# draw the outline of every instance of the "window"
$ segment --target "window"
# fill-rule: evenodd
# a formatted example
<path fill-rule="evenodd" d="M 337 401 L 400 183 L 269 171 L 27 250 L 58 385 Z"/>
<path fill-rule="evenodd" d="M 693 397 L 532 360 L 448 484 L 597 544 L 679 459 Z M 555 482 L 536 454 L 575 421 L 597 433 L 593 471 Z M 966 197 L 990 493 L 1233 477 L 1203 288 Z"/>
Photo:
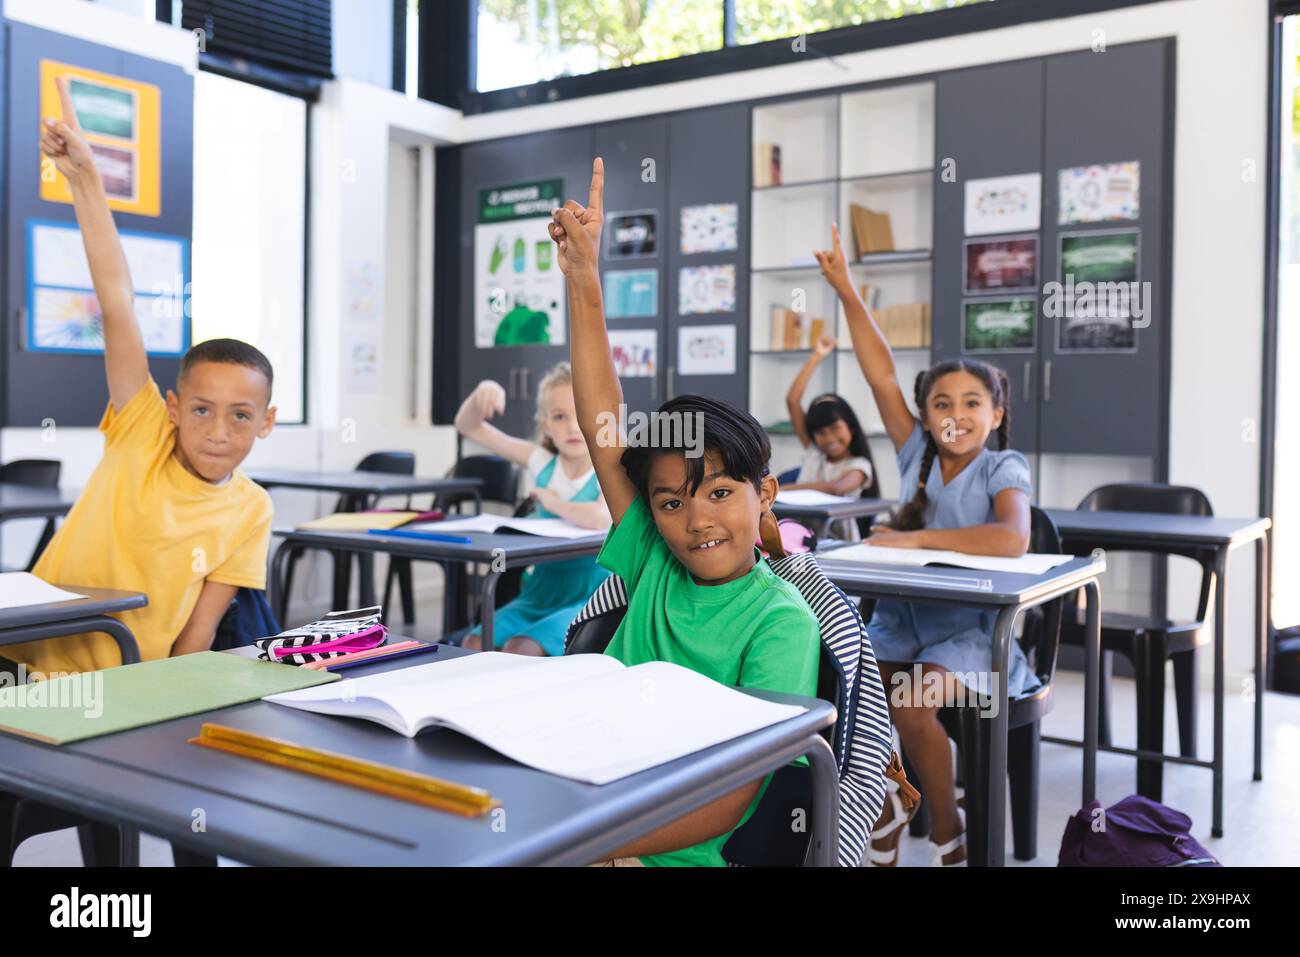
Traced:
<path fill-rule="evenodd" d="M 666 60 L 743 45 L 980 3 L 990 0 L 477 0 L 476 91 L 485 92 L 532 84 L 541 81 Z"/>
<path fill-rule="evenodd" d="M 195 77 L 195 98 L 192 327 L 194 343 L 222 336 L 244 340 L 261 349 L 270 358 L 275 374 L 273 401 L 281 424 L 301 424 L 305 421 L 304 284 L 306 140 L 307 105 L 303 100 L 205 71 Z"/>

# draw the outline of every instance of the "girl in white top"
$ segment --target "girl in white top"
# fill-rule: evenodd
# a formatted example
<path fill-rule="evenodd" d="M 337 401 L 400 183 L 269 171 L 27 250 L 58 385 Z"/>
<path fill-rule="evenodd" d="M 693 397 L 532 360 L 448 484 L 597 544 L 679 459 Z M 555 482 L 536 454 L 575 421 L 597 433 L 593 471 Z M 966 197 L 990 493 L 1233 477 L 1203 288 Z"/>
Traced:
<path fill-rule="evenodd" d="M 867 439 L 854 412 L 843 398 L 834 394 L 825 394 L 814 398 L 805 414 L 802 405 L 803 394 L 819 363 L 834 352 L 837 340 L 823 336 L 818 339 L 812 354 L 799 372 L 786 397 L 787 405 L 794 431 L 806 451 L 795 484 L 782 486 L 786 489 L 808 489 L 836 495 L 851 496 L 864 493 L 878 498 L 878 485 Z M 863 538 L 854 519 L 844 518 L 830 524 L 829 531 L 833 537 L 853 541 Z"/>

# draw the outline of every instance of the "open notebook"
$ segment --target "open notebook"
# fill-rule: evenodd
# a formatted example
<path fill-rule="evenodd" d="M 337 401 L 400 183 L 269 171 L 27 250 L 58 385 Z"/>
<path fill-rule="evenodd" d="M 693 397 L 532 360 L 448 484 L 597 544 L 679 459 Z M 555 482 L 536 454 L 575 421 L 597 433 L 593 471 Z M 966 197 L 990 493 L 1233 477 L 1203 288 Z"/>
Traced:
<path fill-rule="evenodd" d="M 844 504 L 854 502 L 858 499 L 854 496 L 840 496 L 809 489 L 797 489 L 789 490 L 783 489 L 778 491 L 776 503 L 799 507 L 813 507 L 834 504 Z"/>
<path fill-rule="evenodd" d="M 606 532 L 581 527 L 560 519 L 515 518 L 488 514 L 482 514 L 466 518 L 412 524 L 405 526 L 404 530 L 440 533 L 475 532 L 519 532 L 539 536 L 573 539 L 604 536 Z"/>
<path fill-rule="evenodd" d="M 272 703 L 327 714 L 366 718 L 409 737 L 430 726 L 441 725 L 460 731 L 514 760 L 549 773 L 595 784 L 604 784 L 785 720 L 806 710 L 799 706 L 774 704 L 742 693 L 677 665 L 657 661 L 628 668 L 611 656 L 592 654 L 538 658 L 491 652 L 266 697 Z"/>
<path fill-rule="evenodd" d="M 968 554 L 944 550 L 898 548 L 860 544 L 819 553 L 821 559 L 897 565 L 948 565 L 971 569 L 1013 572 L 1038 575 L 1074 559 L 1072 555 L 1038 553 L 1028 553 L 1016 558 Z"/>

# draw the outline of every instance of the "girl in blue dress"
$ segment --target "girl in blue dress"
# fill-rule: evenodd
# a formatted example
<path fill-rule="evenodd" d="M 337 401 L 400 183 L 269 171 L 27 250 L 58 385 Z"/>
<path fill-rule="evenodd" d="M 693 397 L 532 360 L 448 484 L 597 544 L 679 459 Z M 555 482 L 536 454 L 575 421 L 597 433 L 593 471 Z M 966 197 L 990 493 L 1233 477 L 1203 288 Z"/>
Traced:
<path fill-rule="evenodd" d="M 586 444 L 577 422 L 569 362 L 560 362 L 542 379 L 537 394 L 537 442 L 511 437 L 486 421 L 505 410 L 506 391 L 492 380 L 483 381 L 464 402 L 455 419 L 456 428 L 464 436 L 526 469 L 534 485 L 535 517 L 562 519 L 587 529 L 606 530 L 612 524 Z M 494 620 L 495 646 L 502 651 L 539 656 L 561 656 L 567 627 L 609 572 L 597 565 L 594 556 L 536 565 L 526 573 L 519 597 L 496 610 Z M 474 628 L 464 640 L 464 647 L 479 650 L 482 626 Z"/>
<path fill-rule="evenodd" d="M 897 453 L 903 505 L 889 527 L 874 526 L 869 544 L 888 547 L 947 549 L 966 553 L 1015 557 L 1027 551 L 1030 534 L 1030 476 L 1025 456 L 1006 448 L 1009 441 L 1008 383 L 1005 372 L 983 362 L 966 358 L 942 362 L 917 377 L 913 396 L 919 419 L 912 414 L 897 378 L 891 349 L 855 290 L 837 233 L 833 228 L 833 249 L 816 253 L 821 269 L 843 304 L 856 354 Z M 891 715 L 931 808 L 931 862 L 945 867 L 965 861 L 963 814 L 957 804 L 949 739 L 939 720 L 935 695 L 908 688 L 919 664 L 922 683 L 954 691 L 953 678 L 982 696 L 991 692 L 993 612 L 881 599 L 867 630 L 889 692 Z M 889 866 L 896 864 L 898 840 L 906 820 L 895 794 L 890 797 L 873 832 L 872 862 Z M 1013 640 L 1007 684 L 1009 697 L 1033 689 L 1038 683 L 1018 643 Z M 996 431 L 998 451 L 986 449 L 986 440 Z"/>

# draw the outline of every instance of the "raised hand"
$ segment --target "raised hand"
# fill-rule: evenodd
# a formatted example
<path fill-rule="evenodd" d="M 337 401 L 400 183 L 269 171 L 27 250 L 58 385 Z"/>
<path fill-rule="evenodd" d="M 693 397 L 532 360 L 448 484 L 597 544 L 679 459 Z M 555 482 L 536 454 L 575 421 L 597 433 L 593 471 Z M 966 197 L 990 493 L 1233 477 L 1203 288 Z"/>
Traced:
<path fill-rule="evenodd" d="M 597 156 L 593 162 L 588 204 L 585 208 L 573 200 L 567 200 L 563 206 L 553 211 L 553 222 L 548 225 L 549 233 L 558 246 L 557 262 L 564 275 L 569 278 L 589 272 L 595 273 L 597 268 L 603 219 L 603 187 L 604 183 L 603 160 Z"/>
<path fill-rule="evenodd" d="M 95 172 L 92 153 L 79 124 L 72 104 L 66 77 L 57 77 L 56 83 L 62 107 L 62 120 L 45 117 L 41 131 L 41 151 L 54 162 L 57 169 L 70 181 L 77 181 Z"/>
<path fill-rule="evenodd" d="M 815 355 L 819 360 L 824 359 L 833 353 L 837 346 L 837 340 L 832 337 L 823 335 L 818 337 L 817 341 L 813 345 L 813 351 Z"/>
<path fill-rule="evenodd" d="M 841 241 L 837 226 L 832 223 L 832 250 L 814 250 L 814 255 L 821 269 L 823 276 L 833 288 L 839 291 L 846 288 L 852 288 L 852 280 L 849 272 L 847 260 L 842 249 Z"/>
<path fill-rule="evenodd" d="M 502 386 L 493 380 L 484 380 L 476 388 L 472 396 L 473 407 L 478 414 L 481 420 L 490 420 L 495 414 L 501 414 L 505 413 L 506 393 Z"/>

